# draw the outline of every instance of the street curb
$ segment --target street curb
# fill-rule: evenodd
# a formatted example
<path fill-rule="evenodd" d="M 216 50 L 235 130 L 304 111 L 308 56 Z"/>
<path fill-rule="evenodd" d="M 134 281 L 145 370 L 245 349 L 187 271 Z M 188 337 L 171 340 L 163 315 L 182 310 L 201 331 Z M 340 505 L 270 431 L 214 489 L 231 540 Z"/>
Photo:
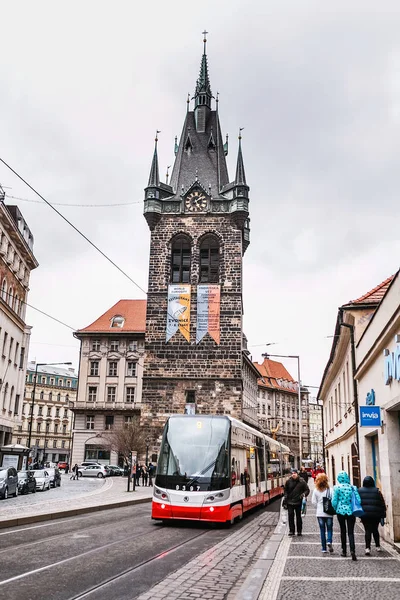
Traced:
<path fill-rule="evenodd" d="M 279 520 L 272 535 L 268 539 L 259 558 L 251 569 L 249 573 L 234 599 L 236 600 L 258 600 L 264 584 L 286 532 L 287 525 L 286 513 L 281 505 Z"/>
<path fill-rule="evenodd" d="M 73 509 L 59 511 L 50 513 L 34 515 L 23 517 L 14 518 L 6 520 L 0 520 L 0 529 L 12 527 L 49 520 L 54 520 L 83 514 L 124 507 L 138 504 L 147 503 L 152 501 L 152 497 L 148 497 L 149 498 L 133 499 L 113 503 L 97 505 Z"/>

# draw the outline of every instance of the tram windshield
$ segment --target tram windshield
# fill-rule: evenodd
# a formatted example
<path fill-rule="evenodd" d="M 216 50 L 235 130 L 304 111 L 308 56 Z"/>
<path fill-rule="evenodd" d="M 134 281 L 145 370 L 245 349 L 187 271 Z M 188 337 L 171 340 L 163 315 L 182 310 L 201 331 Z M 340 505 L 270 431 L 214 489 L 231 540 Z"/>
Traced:
<path fill-rule="evenodd" d="M 229 459 L 230 423 L 229 419 L 218 417 L 186 416 L 170 418 L 165 426 L 156 477 L 156 486 L 172 489 L 179 489 L 208 490 L 212 491 L 226 488 L 230 486 L 229 469 Z"/>

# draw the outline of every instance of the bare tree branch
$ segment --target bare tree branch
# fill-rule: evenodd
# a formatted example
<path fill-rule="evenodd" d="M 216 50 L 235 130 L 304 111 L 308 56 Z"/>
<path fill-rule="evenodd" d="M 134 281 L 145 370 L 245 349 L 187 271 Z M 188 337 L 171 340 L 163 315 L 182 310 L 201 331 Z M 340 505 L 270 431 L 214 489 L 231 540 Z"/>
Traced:
<path fill-rule="evenodd" d="M 139 455 L 144 453 L 146 449 L 146 433 L 144 429 L 140 424 L 140 418 L 135 416 L 130 423 L 124 424 L 119 427 L 114 427 L 110 430 L 104 433 L 103 437 L 106 441 L 107 447 L 111 450 L 123 456 L 125 464 L 129 465 L 132 451 L 136 451 Z"/>

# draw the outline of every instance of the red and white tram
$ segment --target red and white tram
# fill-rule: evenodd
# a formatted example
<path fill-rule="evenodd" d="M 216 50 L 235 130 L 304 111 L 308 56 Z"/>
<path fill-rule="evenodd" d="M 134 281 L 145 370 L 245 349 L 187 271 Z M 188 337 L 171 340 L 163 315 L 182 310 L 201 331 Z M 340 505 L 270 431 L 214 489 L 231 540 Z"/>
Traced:
<path fill-rule="evenodd" d="M 283 495 L 283 486 L 289 476 L 291 467 L 291 457 L 289 448 L 243 423 L 228 416 L 206 415 L 172 415 L 165 424 L 157 468 L 152 505 L 152 518 L 160 520 L 179 519 L 200 520 L 218 522 L 231 522 L 242 517 L 244 512 L 260 504 L 266 505 L 273 497 Z"/>

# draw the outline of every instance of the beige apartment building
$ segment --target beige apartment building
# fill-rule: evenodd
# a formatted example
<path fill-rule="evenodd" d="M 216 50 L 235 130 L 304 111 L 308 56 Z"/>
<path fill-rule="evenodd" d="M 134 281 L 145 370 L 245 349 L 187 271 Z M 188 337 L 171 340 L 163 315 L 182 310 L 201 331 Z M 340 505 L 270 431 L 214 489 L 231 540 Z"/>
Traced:
<path fill-rule="evenodd" d="M 122 426 L 132 420 L 134 415 L 139 415 L 141 405 L 146 315 L 146 300 L 120 300 L 89 326 L 78 331 L 74 334 L 81 342 L 79 372 L 79 383 L 76 403 L 74 409 L 74 420 L 72 464 L 79 463 L 85 460 L 96 460 L 103 464 L 118 464 L 119 458 L 115 452 L 110 451 L 104 436 L 105 432 Z"/>
<path fill-rule="evenodd" d="M 289 447 L 294 455 L 296 465 L 299 466 L 299 430 L 301 422 L 302 434 L 302 458 L 308 458 L 310 453 L 309 410 L 309 392 L 307 388 L 301 388 L 301 413 L 299 417 L 298 400 L 298 384 L 286 369 L 282 363 L 264 357 L 263 363 L 253 363 L 259 372 L 258 387 L 258 417 L 261 429 L 269 435 L 276 436 L 276 439 Z"/>
<path fill-rule="evenodd" d="M 11 444 L 13 432 L 15 425 L 22 425 L 22 409 L 24 396 L 25 378 L 31 328 L 25 323 L 26 305 L 31 271 L 37 267 L 38 263 L 33 253 L 33 237 L 18 207 L 5 204 L 5 194 L 0 185 L 0 351 L 0 447 Z"/>
<path fill-rule="evenodd" d="M 379 285 L 359 298 L 351 301 L 339 308 L 332 347 L 329 359 L 325 369 L 318 394 L 318 398 L 323 404 L 325 456 L 325 466 L 331 482 L 335 483 L 337 473 L 342 470 L 347 471 L 354 485 L 360 485 L 360 453 L 358 435 L 358 389 L 354 378 L 356 361 L 356 346 L 378 307 L 393 278 L 389 278 Z"/>

